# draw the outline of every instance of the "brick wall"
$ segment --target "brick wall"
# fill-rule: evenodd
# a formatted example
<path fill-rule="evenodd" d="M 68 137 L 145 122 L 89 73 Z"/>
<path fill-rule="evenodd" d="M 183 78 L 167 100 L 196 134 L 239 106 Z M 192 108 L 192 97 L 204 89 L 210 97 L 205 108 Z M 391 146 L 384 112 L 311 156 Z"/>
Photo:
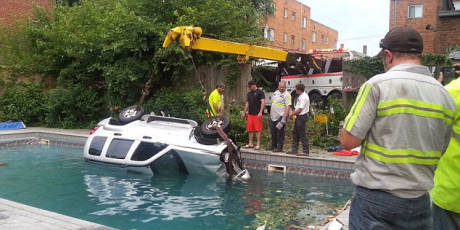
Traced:
<path fill-rule="evenodd" d="M 390 0 L 390 13 L 389 24 L 391 29 L 397 26 L 410 26 L 416 29 L 422 35 L 424 42 L 424 53 L 444 53 L 447 48 L 453 45 L 460 44 L 460 17 L 444 17 L 440 18 L 438 14 L 442 6 L 442 0 Z M 423 18 L 408 18 L 408 7 L 411 5 L 423 5 Z M 425 29 L 429 24 L 432 29 Z"/>
<path fill-rule="evenodd" d="M 455 45 L 460 45 L 460 17 L 443 17 L 438 19 L 438 28 L 437 37 L 435 43 L 435 52 L 438 53 L 445 53 L 448 48 Z"/>
<path fill-rule="evenodd" d="M 312 20 L 310 16 L 311 8 L 295 0 L 274 0 L 275 8 L 275 14 L 264 19 L 261 23 L 262 28 L 266 27 L 274 30 L 274 41 L 267 41 L 266 45 L 270 47 L 299 52 L 307 52 L 314 48 L 316 49 L 335 48 L 335 42 L 338 38 L 338 32 L 332 29 Z M 317 36 L 317 41 L 319 40 L 321 33 L 324 37 L 324 43 L 318 42 L 312 43 L 312 32 L 316 30 Z M 303 17 L 305 17 L 307 22 L 305 27 L 302 26 Z M 305 49 L 301 48 L 302 40 L 305 40 Z M 284 9 L 287 9 L 287 18 L 284 17 Z M 295 20 L 292 19 L 293 12 L 295 12 Z M 287 41 L 284 40 L 285 33 L 287 36 Z M 327 44 L 326 42 L 326 36 L 329 36 Z M 292 42 L 292 38 L 294 38 L 294 42 Z"/>
<path fill-rule="evenodd" d="M 309 41 L 310 41 L 309 45 L 310 49 L 320 49 L 337 48 L 336 46 L 338 38 L 338 32 L 335 30 L 320 23 L 313 20 L 311 20 L 310 28 L 309 28 L 311 36 L 310 37 Z M 315 32 L 316 34 L 316 40 L 317 41 L 313 42 L 312 37 L 312 33 Z"/>
<path fill-rule="evenodd" d="M 52 0 L 0 0 L 0 23 L 5 24 L 11 24 L 15 20 L 23 17 L 29 15 L 31 10 L 34 5 L 49 7 L 52 5 Z"/>

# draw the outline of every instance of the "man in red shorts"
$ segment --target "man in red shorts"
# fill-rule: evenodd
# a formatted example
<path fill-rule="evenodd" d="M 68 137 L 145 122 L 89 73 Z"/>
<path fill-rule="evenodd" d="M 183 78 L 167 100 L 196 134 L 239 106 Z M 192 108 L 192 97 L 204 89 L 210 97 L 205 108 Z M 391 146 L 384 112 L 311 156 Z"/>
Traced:
<path fill-rule="evenodd" d="M 248 82 L 249 93 L 248 92 L 243 114 L 241 116 L 243 120 L 247 113 L 247 131 L 249 134 L 249 144 L 244 147 L 250 148 L 254 148 L 253 140 L 254 134 L 255 132 L 257 140 L 257 144 L 255 147 L 256 150 L 260 149 L 260 143 L 262 127 L 263 110 L 265 105 L 265 97 L 264 92 L 258 89 L 256 84 L 254 80 Z"/>

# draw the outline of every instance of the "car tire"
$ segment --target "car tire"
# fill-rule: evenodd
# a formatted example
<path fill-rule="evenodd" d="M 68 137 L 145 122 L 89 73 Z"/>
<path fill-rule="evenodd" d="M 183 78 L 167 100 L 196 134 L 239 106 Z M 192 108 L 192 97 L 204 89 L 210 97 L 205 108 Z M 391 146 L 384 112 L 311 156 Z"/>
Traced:
<path fill-rule="evenodd" d="M 341 100 L 339 99 L 342 99 L 342 93 L 341 93 L 338 91 L 335 91 L 331 92 L 328 96 L 328 98 L 332 98 L 331 97 Z"/>
<path fill-rule="evenodd" d="M 144 110 L 142 106 L 138 106 L 140 107 L 139 111 L 137 108 L 138 107 L 137 105 L 133 105 L 122 110 L 119 114 L 119 121 L 123 123 L 128 123 L 141 118 L 141 117 L 144 113 Z"/>
<path fill-rule="evenodd" d="M 316 109 L 323 109 L 325 105 L 325 101 L 323 97 L 318 93 L 314 92 L 315 93 L 311 93 L 309 96 L 311 106 Z"/>
<path fill-rule="evenodd" d="M 200 127 L 200 131 L 203 137 L 208 138 L 220 138 L 220 136 L 217 132 L 216 130 L 212 129 L 211 128 L 213 124 L 218 124 L 227 135 L 230 131 L 230 121 L 229 117 L 221 115 L 219 116 L 211 117 L 205 120 Z"/>
<path fill-rule="evenodd" d="M 204 145 L 214 145 L 218 143 L 217 138 L 207 138 L 203 137 L 200 131 L 200 128 L 195 128 L 194 131 L 194 135 L 197 142 Z"/>

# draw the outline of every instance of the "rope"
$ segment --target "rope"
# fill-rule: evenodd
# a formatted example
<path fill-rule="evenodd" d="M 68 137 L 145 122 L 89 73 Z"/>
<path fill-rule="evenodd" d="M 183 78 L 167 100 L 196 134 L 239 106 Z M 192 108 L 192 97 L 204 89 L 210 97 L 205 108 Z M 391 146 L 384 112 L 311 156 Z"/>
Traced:
<path fill-rule="evenodd" d="M 194 61 L 193 56 L 190 50 L 188 50 L 188 52 L 191 58 L 191 61 L 195 71 L 195 73 L 198 77 L 199 83 L 201 87 L 201 93 L 203 97 L 203 101 L 206 101 L 207 94 L 206 89 L 203 84 L 201 80 L 201 76 L 199 74 L 197 70 L 197 68 Z"/>

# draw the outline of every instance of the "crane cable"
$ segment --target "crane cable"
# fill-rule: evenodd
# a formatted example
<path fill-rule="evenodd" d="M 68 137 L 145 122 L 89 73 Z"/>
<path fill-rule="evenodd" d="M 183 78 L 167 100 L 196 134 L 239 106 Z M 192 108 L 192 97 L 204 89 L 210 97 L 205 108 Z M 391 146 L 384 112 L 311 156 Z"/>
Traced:
<path fill-rule="evenodd" d="M 200 93 L 201 91 L 203 101 L 206 101 L 207 96 L 207 92 L 206 89 L 203 84 L 201 80 L 201 76 L 199 74 L 197 70 L 197 68 L 194 61 L 193 56 L 190 50 L 188 50 L 189 56 L 190 54 L 191 61 L 195 71 L 195 73 L 198 77 L 199 83 L 201 88 Z"/>

